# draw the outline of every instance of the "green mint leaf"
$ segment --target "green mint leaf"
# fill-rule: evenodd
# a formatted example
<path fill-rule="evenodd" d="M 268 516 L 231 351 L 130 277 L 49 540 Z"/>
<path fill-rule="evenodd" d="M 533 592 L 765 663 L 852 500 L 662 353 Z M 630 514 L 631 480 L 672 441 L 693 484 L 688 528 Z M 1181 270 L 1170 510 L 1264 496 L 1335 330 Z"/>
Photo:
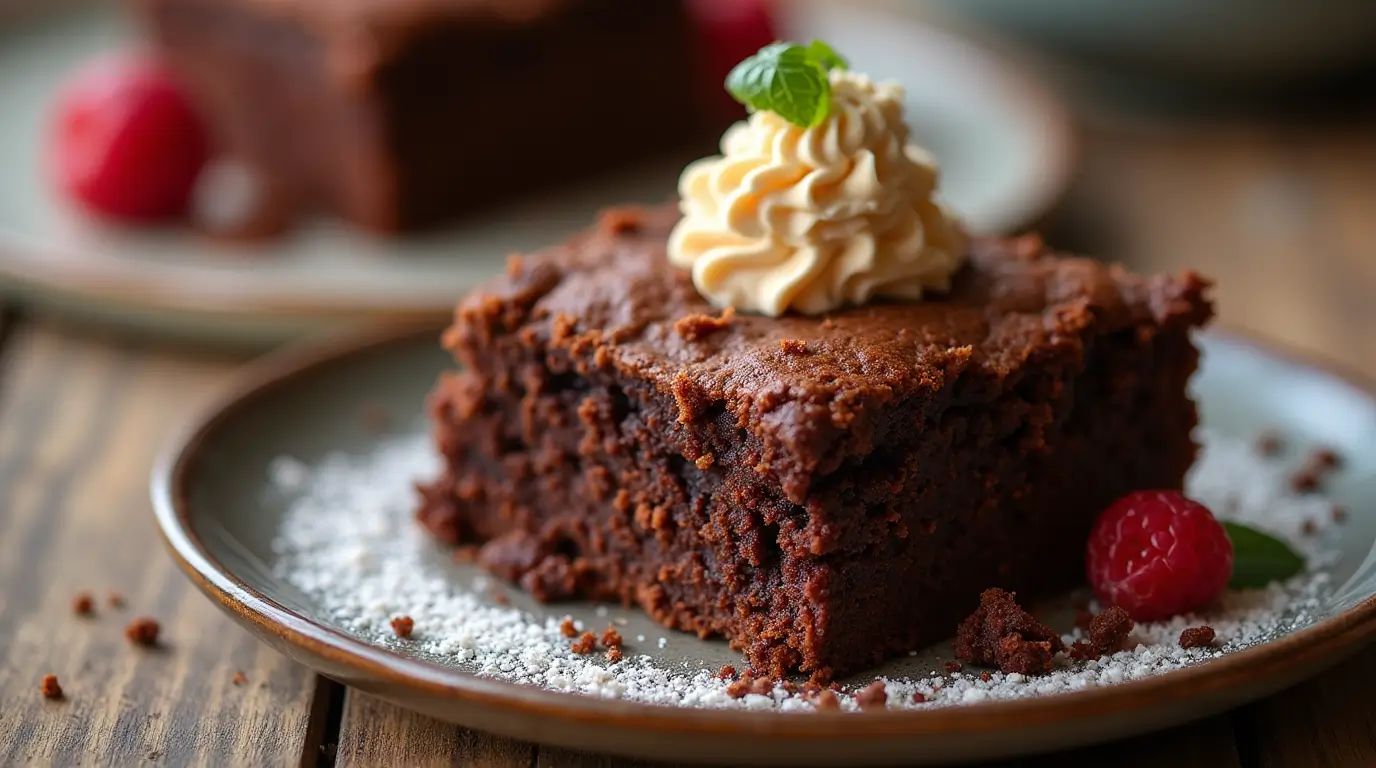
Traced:
<path fill-rule="evenodd" d="M 738 101 L 753 109 L 775 112 L 789 122 L 805 127 L 815 126 L 824 120 L 830 111 L 831 92 L 826 67 L 814 58 L 807 47 L 795 43 L 779 42 L 767 46 L 735 67 L 725 81 L 726 90 Z"/>
<path fill-rule="evenodd" d="M 839 69 L 844 70 L 849 68 L 849 61 L 839 54 L 826 42 L 819 40 L 812 40 L 807 47 L 808 53 L 811 58 L 821 64 L 826 70 Z"/>
<path fill-rule="evenodd" d="M 1303 570 L 1305 561 L 1284 542 L 1256 529 L 1234 522 L 1222 522 L 1232 544 L 1234 553 L 1234 567 L 1229 587 L 1236 589 L 1261 588 L 1273 582 L 1287 579 Z"/>

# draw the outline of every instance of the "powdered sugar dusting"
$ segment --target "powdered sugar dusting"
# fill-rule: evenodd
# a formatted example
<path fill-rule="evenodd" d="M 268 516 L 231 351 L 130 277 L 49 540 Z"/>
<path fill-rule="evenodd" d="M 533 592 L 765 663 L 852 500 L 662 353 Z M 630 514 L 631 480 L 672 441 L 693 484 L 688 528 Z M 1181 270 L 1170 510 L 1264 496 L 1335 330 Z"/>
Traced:
<path fill-rule="evenodd" d="M 541 617 L 491 600 L 492 583 L 483 578 L 457 579 L 443 551 L 413 521 L 413 478 L 428 477 L 439 467 L 424 433 L 384 439 L 368 456 L 330 455 L 312 467 L 286 456 L 273 461 L 269 471 L 273 492 L 291 500 L 274 546 L 276 575 L 303 593 L 323 620 L 365 640 L 490 677 L 561 691 L 673 706 L 811 711 L 807 698 L 777 685 L 769 695 L 749 694 L 733 699 L 715 670 L 666 662 L 637 651 L 675 646 L 673 634 L 634 637 L 620 662 L 611 663 L 600 653 L 574 654 L 556 616 Z M 1310 570 L 1286 583 L 1246 592 L 1230 592 L 1208 613 L 1137 626 L 1128 641 L 1136 647 L 1096 661 L 1072 662 L 1059 656 L 1052 674 L 1036 677 L 992 672 L 983 680 L 978 671 L 953 674 L 916 673 L 884 675 L 890 708 L 934 707 L 1058 694 L 1158 675 L 1271 640 L 1315 622 L 1332 587 L 1327 570 L 1337 557 L 1320 535 L 1300 535 L 1303 530 L 1331 525 L 1330 504 L 1319 495 L 1296 495 L 1287 487 L 1285 474 L 1244 442 L 1208 435 L 1204 455 L 1189 479 L 1188 493 L 1223 517 L 1245 521 L 1289 540 L 1309 560 Z M 1181 630 L 1205 623 L 1218 635 L 1213 648 L 1186 650 L 1177 645 Z M 390 628 L 391 619 L 405 615 L 415 620 L 412 640 L 400 640 Z M 852 693 L 875 679 L 871 674 L 846 687 Z M 851 696 L 841 696 L 842 709 L 858 709 Z M 1065 635 L 1067 642 L 1084 637 L 1078 628 Z"/>

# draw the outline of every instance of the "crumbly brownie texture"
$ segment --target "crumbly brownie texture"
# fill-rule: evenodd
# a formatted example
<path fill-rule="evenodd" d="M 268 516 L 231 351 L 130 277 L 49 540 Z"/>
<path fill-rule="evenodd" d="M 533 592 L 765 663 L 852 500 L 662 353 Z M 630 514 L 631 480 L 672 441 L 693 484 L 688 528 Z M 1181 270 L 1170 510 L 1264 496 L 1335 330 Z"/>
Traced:
<path fill-rule="evenodd" d="M 996 667 L 1007 673 L 1042 674 L 1050 671 L 1053 656 L 1062 649 L 1062 643 L 1057 633 L 1044 626 L 1019 605 L 1014 594 L 998 588 L 991 588 L 981 593 L 978 608 L 958 626 L 954 647 L 955 655 L 963 661 L 982 666 Z"/>
<path fill-rule="evenodd" d="M 508 273 L 466 297 L 443 341 L 465 368 L 442 376 L 428 404 L 446 471 L 423 490 L 419 520 L 444 542 L 483 542 L 479 562 L 543 600 L 586 598 L 637 604 L 668 627 L 728 638 L 762 675 L 843 673 L 945 637 L 987 586 L 1000 585 L 1033 598 L 1083 580 L 1083 549 L 1093 517 L 1121 494 L 1143 488 L 1178 489 L 1195 456 L 1196 410 L 1184 391 L 1198 359 L 1188 333 L 1211 315 L 1199 276 L 1141 278 L 1091 260 L 1049 254 L 1036 240 L 979 240 L 949 295 L 914 304 L 876 304 L 821 317 L 724 315 L 703 302 L 687 274 L 668 266 L 664 245 L 678 211 L 666 208 L 618 210 L 565 245 L 510 262 Z"/>
<path fill-rule="evenodd" d="M 624 2 L 617 0 L 137 0 L 153 36 L 210 123 L 224 153 L 256 171 L 278 207 L 321 207 L 374 231 L 395 232 L 427 227 L 515 196 L 634 163 L 676 148 L 707 151 L 725 124 L 707 124 L 696 93 L 694 30 L 680 1 Z"/>

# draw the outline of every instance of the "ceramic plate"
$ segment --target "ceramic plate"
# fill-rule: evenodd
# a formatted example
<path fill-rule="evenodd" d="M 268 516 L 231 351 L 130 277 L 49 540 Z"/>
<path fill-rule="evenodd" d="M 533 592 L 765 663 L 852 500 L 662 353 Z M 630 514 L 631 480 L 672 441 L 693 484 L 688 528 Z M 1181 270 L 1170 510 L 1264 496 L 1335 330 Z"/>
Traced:
<path fill-rule="evenodd" d="M 1313 367 L 1226 335 L 1204 336 L 1204 364 L 1195 384 L 1207 430 L 1241 439 L 1273 426 L 1291 437 L 1295 457 L 1317 441 L 1339 448 L 1347 464 L 1329 491 L 1352 515 L 1330 538 L 1338 559 L 1327 566 L 1332 588 L 1314 605 L 1307 625 L 1251 647 L 1158 676 L 1048 697 L 914 710 L 855 713 L 795 713 L 692 709 L 603 699 L 496 680 L 464 667 L 441 664 L 399 641 L 368 642 L 332 617 L 331 611 L 277 575 L 282 553 L 275 545 L 291 506 L 271 477 L 282 455 L 313 466 L 334 451 L 363 457 L 388 438 L 425 439 L 422 401 L 438 373 L 452 365 L 428 331 L 281 354 L 254 367 L 165 454 L 154 473 L 152 492 L 162 532 L 187 575 L 226 611 L 273 647 L 330 677 L 428 715 L 509 736 L 575 748 L 681 761 L 822 765 L 929 763 L 1023 754 L 1121 737 L 1201 718 L 1279 690 L 1341 660 L 1376 634 L 1376 401 L 1369 392 Z M 664 631 L 636 612 L 612 608 L 626 638 L 650 637 L 635 648 L 666 668 L 714 669 L 742 659 L 721 643 Z M 608 621 L 606 610 L 583 604 L 543 607 L 510 591 L 511 606 L 548 619 L 571 614 L 590 623 Z M 441 580 L 472 581 L 477 571 L 437 553 L 433 567 Z M 891 676 L 934 661 L 931 653 L 896 661 L 883 670 Z M 391 433 L 382 438 L 360 413 L 388 413 Z M 336 529 L 328 504 L 313 523 Z M 374 493 L 359 480 L 353 494 Z"/>
<path fill-rule="evenodd" d="M 372 239 L 332 222 L 316 222 L 290 238 L 265 246 L 229 246 L 183 231 L 151 232 L 100 227 L 75 213 L 51 192 L 41 173 L 41 142 L 53 92 L 73 68 L 94 55 L 134 40 L 128 22 L 107 9 L 70 12 L 0 33 L 0 100 L 6 116 L 0 123 L 0 167 L 7 170 L 0 188 L 0 286 L 41 304 L 123 325 L 205 339 L 268 343 L 362 319 L 446 318 L 459 294 L 503 266 L 507 253 L 550 244 L 591 221 L 595 211 L 612 203 L 664 200 L 671 196 L 685 158 L 677 158 L 493 212 L 451 231 L 405 240 Z M 784 20 L 788 35 L 824 37 L 853 53 L 857 67 L 905 82 L 914 135 L 943 161 L 946 198 L 978 230 L 1004 233 L 1029 223 L 1058 198 L 1071 164 L 1068 122 L 1058 102 L 1038 86 L 987 53 L 922 26 L 800 2 Z"/>

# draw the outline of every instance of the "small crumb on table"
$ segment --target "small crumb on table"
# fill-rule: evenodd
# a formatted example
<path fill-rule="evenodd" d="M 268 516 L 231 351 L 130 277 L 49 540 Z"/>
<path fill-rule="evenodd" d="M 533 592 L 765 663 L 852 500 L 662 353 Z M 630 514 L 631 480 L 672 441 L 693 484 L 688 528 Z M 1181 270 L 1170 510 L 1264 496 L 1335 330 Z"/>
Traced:
<path fill-rule="evenodd" d="M 62 688 L 56 675 L 52 674 L 47 674 L 42 678 L 40 686 L 40 691 L 44 698 L 52 700 L 60 700 L 65 696 Z"/>
<path fill-rule="evenodd" d="M 142 647 L 152 647 L 157 645 L 160 632 L 160 623 L 153 619 L 144 617 L 135 619 L 125 627 L 125 635 L 129 642 Z"/>
<path fill-rule="evenodd" d="M 623 640 L 621 636 L 614 626 L 609 625 L 602 634 L 601 639 L 602 645 L 609 648 L 618 648 L 623 644 Z"/>
<path fill-rule="evenodd" d="M 123 608 L 127 602 L 124 597 L 120 592 L 111 590 L 108 594 L 107 601 L 109 606 L 116 609 Z"/>
<path fill-rule="evenodd" d="M 247 682 L 247 678 L 242 671 L 236 671 L 231 678 L 231 683 L 236 686 L 242 686 Z"/>
<path fill-rule="evenodd" d="M 414 631 L 414 622 L 412 618 L 408 616 L 401 616 L 392 619 L 390 625 L 396 636 L 402 639 L 411 639 Z"/>
<path fill-rule="evenodd" d="M 1206 625 L 1198 627 L 1188 628 L 1182 631 L 1179 640 L 1179 644 L 1182 649 L 1189 649 L 1210 647 L 1215 639 L 1215 630 L 1211 627 Z"/>
<path fill-rule="evenodd" d="M 606 658 L 609 663 L 615 663 L 619 662 L 624 658 L 622 649 L 618 646 L 611 646 L 606 653 Z"/>
<path fill-rule="evenodd" d="M 72 607 L 74 613 L 80 616 L 91 616 L 94 612 L 94 598 L 89 592 L 83 592 L 76 595 L 73 600 Z"/>

